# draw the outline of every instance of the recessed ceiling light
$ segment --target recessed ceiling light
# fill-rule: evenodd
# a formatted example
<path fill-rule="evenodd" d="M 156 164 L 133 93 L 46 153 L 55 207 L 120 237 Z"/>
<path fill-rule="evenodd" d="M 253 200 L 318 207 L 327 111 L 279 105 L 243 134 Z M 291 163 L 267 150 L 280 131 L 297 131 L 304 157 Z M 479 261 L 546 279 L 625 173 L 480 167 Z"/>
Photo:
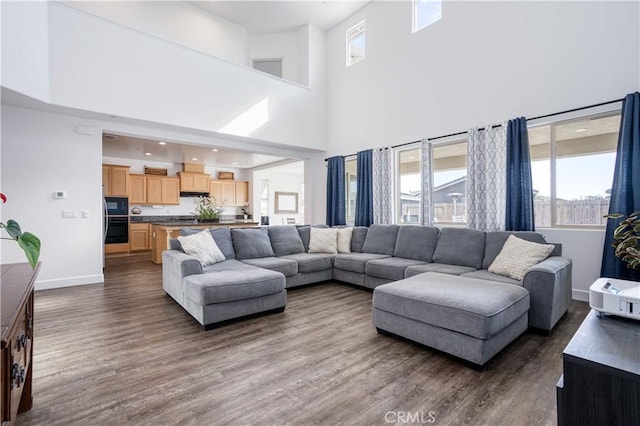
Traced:
<path fill-rule="evenodd" d="M 261 158 L 263 156 L 259 154 L 256 155 L 257 158 Z"/>
<path fill-rule="evenodd" d="M 153 155 L 149 152 L 145 152 L 144 156 L 145 155 L 146 156 L 150 156 Z"/>
<path fill-rule="evenodd" d="M 163 141 L 158 142 L 159 145 L 166 145 L 167 143 Z"/>
<path fill-rule="evenodd" d="M 237 165 L 239 163 L 235 162 L 230 163 L 233 165 Z"/>
<path fill-rule="evenodd" d="M 216 148 L 212 149 L 213 152 L 217 152 L 220 151 Z"/>
<path fill-rule="evenodd" d="M 197 157 L 194 157 L 190 160 L 195 161 L 199 160 L 198 159 Z"/>
<path fill-rule="evenodd" d="M 579 128 L 574 131 L 576 132 L 585 132 L 588 130 L 585 128 Z"/>

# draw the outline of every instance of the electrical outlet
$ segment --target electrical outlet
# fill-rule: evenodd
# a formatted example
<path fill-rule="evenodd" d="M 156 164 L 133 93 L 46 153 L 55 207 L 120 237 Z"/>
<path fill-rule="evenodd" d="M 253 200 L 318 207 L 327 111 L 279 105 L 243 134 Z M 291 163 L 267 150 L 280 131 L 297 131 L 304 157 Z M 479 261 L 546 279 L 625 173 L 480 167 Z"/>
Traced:
<path fill-rule="evenodd" d="M 63 210 L 62 213 L 62 217 L 65 218 L 77 218 L 77 211 L 75 210 Z"/>
<path fill-rule="evenodd" d="M 81 217 L 85 219 L 89 218 L 89 210 L 82 210 L 81 213 Z"/>

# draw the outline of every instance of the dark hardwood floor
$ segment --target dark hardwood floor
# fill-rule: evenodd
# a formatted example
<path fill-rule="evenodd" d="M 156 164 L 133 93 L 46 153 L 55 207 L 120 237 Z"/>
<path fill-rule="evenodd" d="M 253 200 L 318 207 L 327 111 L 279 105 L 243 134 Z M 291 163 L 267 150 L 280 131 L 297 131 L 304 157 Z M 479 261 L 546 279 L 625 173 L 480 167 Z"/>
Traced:
<path fill-rule="evenodd" d="M 161 267 L 150 262 L 148 254 L 108 259 L 105 285 L 92 285 L 35 292 L 34 402 L 32 410 L 17 417 L 17 425 L 156 425 L 160 424 L 229 425 L 434 423 L 442 425 L 459 424 L 556 424 L 555 385 L 561 373 L 561 352 L 589 310 L 586 303 L 576 302 L 549 337 L 526 332 L 492 360 L 482 372 L 475 371 L 447 356 L 400 339 L 378 335 L 371 323 L 371 293 L 341 284 L 331 283 L 289 291 L 286 312 L 253 318 L 206 332 L 162 290 Z"/>

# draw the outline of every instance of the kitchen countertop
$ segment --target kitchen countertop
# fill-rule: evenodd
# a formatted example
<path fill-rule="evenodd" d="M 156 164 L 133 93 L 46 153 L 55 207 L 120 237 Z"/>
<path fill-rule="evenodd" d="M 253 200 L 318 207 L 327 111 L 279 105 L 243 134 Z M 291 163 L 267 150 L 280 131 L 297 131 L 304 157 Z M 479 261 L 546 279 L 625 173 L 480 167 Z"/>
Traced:
<path fill-rule="evenodd" d="M 241 225 L 254 226 L 259 223 L 251 221 L 247 222 L 243 220 L 230 221 L 198 223 L 192 220 L 190 221 L 184 221 L 162 222 L 146 222 L 152 225 L 175 228 L 176 227 L 201 227 L 206 228 L 219 226 L 232 225 Z"/>
<path fill-rule="evenodd" d="M 130 215 L 130 223 L 148 223 L 154 225 L 159 225 L 172 227 L 191 226 L 201 226 L 208 227 L 212 226 L 245 224 L 250 225 L 254 225 L 259 223 L 250 218 L 246 223 L 242 217 L 243 216 L 236 216 L 234 220 L 232 216 L 227 217 L 219 222 L 198 222 L 193 215 L 159 216 L 148 216 Z"/>

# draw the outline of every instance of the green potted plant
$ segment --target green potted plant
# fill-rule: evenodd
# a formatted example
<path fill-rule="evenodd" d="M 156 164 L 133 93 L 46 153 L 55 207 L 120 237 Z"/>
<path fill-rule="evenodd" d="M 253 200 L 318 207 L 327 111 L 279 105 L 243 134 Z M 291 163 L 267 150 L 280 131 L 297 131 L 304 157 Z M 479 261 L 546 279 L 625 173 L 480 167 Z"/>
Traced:
<path fill-rule="evenodd" d="M 224 209 L 224 202 L 219 204 L 218 204 L 215 197 L 198 196 L 194 201 L 196 205 L 195 209 L 195 213 L 196 217 L 199 222 L 218 222 L 220 214 Z"/>
<path fill-rule="evenodd" d="M 626 263 L 629 268 L 636 269 L 640 269 L 640 210 L 632 213 L 619 223 L 613 234 L 614 241 L 612 245 L 615 249 L 615 256 L 620 257 L 622 261 Z M 609 214 L 604 216 L 608 218 L 617 219 L 624 217 L 624 214 Z"/>
<path fill-rule="evenodd" d="M 16 221 L 9 219 L 6 224 L 0 221 L 0 229 L 5 229 L 10 238 L 4 237 L 0 237 L 0 239 L 13 240 L 17 242 L 24 252 L 30 265 L 34 270 L 38 261 L 41 245 L 39 238 L 29 232 L 23 232 Z M 8 200 L 4 194 L 0 193 L 0 198 L 3 205 Z"/>

